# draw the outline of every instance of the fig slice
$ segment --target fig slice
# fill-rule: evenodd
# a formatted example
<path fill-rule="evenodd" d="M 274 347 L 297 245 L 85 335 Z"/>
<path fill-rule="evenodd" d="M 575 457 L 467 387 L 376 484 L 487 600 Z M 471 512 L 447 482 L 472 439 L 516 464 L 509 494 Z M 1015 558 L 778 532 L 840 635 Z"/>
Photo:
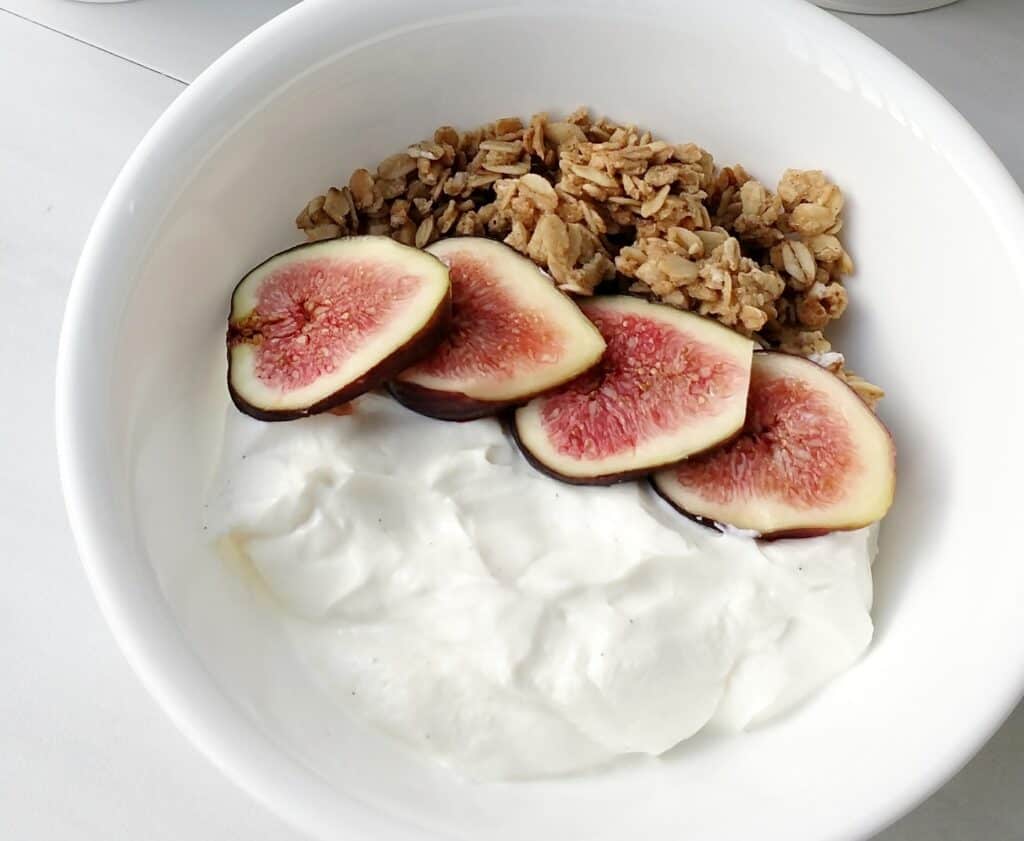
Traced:
<path fill-rule="evenodd" d="M 397 376 L 389 385 L 392 394 L 405 406 L 424 415 L 447 420 L 467 420 L 493 414 L 506 407 L 524 403 L 532 397 L 567 382 L 598 362 L 606 346 L 598 330 L 534 263 L 502 243 L 482 238 L 463 237 L 437 241 L 426 250 L 449 266 L 453 296 L 453 328 L 432 353 Z"/>
<path fill-rule="evenodd" d="M 301 245 L 271 257 L 245 275 L 232 293 L 227 335 L 229 392 L 236 406 L 249 416 L 268 421 L 289 420 L 330 410 L 379 385 L 432 350 L 446 332 L 450 319 L 450 281 L 446 266 L 435 257 L 385 237 L 367 236 L 323 241 Z"/>
<path fill-rule="evenodd" d="M 754 342 L 707 318 L 630 296 L 610 296 L 588 299 L 579 305 L 603 335 L 608 347 L 599 365 L 552 393 L 541 396 L 514 412 L 513 432 L 524 454 L 535 467 L 559 479 L 578 484 L 609 484 L 641 475 L 717 445 L 738 433 L 744 421 Z"/>
<path fill-rule="evenodd" d="M 754 354 L 747 418 L 742 435 L 720 449 L 656 472 L 651 480 L 657 492 L 686 515 L 725 531 L 730 527 L 753 532 L 766 539 L 815 536 L 837 530 L 855 530 L 882 518 L 893 501 L 895 477 L 895 450 L 891 434 L 867 405 L 839 378 L 811 360 L 778 352 L 759 352 Z"/>

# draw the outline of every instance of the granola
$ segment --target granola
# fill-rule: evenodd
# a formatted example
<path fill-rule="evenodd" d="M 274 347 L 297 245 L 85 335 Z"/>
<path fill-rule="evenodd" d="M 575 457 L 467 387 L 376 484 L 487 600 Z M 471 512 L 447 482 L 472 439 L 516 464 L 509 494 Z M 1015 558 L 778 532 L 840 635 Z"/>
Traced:
<path fill-rule="evenodd" d="M 312 199 L 295 219 L 310 240 L 366 233 L 381 234 L 420 248 L 446 236 L 485 236 L 502 240 L 544 268 L 559 288 L 574 295 L 592 295 L 599 287 L 631 292 L 707 316 L 773 347 L 811 357 L 832 352 L 824 331 L 845 313 L 848 299 L 844 278 L 853 272 L 853 262 L 840 241 L 844 200 L 840 189 L 819 170 L 785 170 L 773 192 L 739 165 L 717 167 L 710 153 L 693 143 L 675 144 L 654 138 L 649 131 L 592 116 L 582 107 L 560 122 L 538 113 L 527 123 L 510 116 L 467 132 L 443 125 L 433 135 L 382 161 L 373 172 L 357 168 L 346 183 Z M 872 406 L 882 397 L 882 390 L 847 371 L 841 361 L 834 370 Z"/>

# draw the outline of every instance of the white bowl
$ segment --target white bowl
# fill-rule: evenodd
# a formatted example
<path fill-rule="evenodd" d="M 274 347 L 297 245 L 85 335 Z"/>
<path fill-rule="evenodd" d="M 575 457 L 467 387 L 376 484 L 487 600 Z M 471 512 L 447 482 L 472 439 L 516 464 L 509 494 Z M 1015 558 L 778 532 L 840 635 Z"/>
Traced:
<path fill-rule="evenodd" d="M 957 0 L 814 0 L 818 5 L 833 10 L 862 14 L 904 14 L 929 10 L 954 3 Z"/>
<path fill-rule="evenodd" d="M 957 770 L 1008 714 L 1024 686 L 1024 640 L 1019 623 L 1024 574 L 1017 534 L 1022 460 L 1021 335 L 1024 201 L 986 145 L 943 99 L 885 51 L 826 14 L 801 2 L 666 0 L 511 1 L 483 11 L 471 0 L 301 4 L 245 39 L 184 92 L 142 142 L 109 194 L 85 248 L 67 307 L 58 371 L 58 443 L 67 504 L 81 554 L 101 606 L 131 663 L 172 718 L 210 758 L 258 798 L 318 838 L 619 839 L 623 838 L 844 839 L 865 837 L 914 805 Z M 191 576 L 219 565 L 200 532 L 202 496 L 216 453 L 223 394 L 222 339 L 228 293 L 243 270 L 296 239 L 291 220 L 304 201 L 358 165 L 370 164 L 445 122 L 468 126 L 504 114 L 568 110 L 581 103 L 677 140 L 694 139 L 723 162 L 740 161 L 770 182 L 787 166 L 824 167 L 838 179 L 849 198 L 848 245 L 859 265 L 840 346 L 859 370 L 890 389 L 882 410 L 900 447 L 898 502 L 885 523 L 876 575 L 876 638 L 864 661 L 785 720 L 734 738 L 700 739 L 664 759 L 571 779 L 516 785 L 474 785 L 404 755 L 322 704 L 270 632 L 252 644 L 281 655 L 260 664 L 224 641 L 223 630 L 251 620 L 244 597 L 211 619 Z M 262 667 L 275 669 L 278 690 L 253 713 L 248 680 Z"/>

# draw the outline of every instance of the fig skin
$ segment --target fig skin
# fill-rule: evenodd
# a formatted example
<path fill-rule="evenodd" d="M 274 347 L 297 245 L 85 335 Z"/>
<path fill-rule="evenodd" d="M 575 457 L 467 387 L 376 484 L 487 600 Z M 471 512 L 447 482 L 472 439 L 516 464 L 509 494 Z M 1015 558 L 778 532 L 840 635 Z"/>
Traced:
<path fill-rule="evenodd" d="M 412 411 L 431 418 L 448 421 L 464 422 L 494 415 L 532 399 L 534 395 L 515 401 L 494 402 L 477 400 L 457 392 L 447 392 L 429 388 L 397 379 L 391 379 L 387 386 L 390 393 L 401 404 Z"/>
<path fill-rule="evenodd" d="M 647 478 L 654 472 L 679 463 L 678 459 L 665 463 L 627 471 L 619 471 L 591 477 L 571 476 L 559 473 L 538 459 L 521 441 L 516 424 L 511 421 L 508 425 L 510 434 L 519 450 L 528 463 L 539 472 L 562 483 L 578 486 L 607 486 Z M 689 456 L 696 457 L 713 451 L 729 444 L 736 440 L 743 433 L 741 428 L 727 438 Z"/>
<path fill-rule="evenodd" d="M 858 526 L 845 529 L 836 529 L 814 528 L 781 530 L 764 534 L 758 533 L 751 535 L 751 539 L 768 542 L 784 539 L 804 539 L 824 536 L 834 531 L 855 530 L 865 526 Z M 662 492 L 650 477 L 648 481 L 655 493 L 676 511 L 695 523 L 724 535 L 728 534 L 729 525 L 706 517 L 689 512 L 680 507 Z"/>
<path fill-rule="evenodd" d="M 462 422 L 504 414 L 509 410 L 524 405 L 533 399 L 555 391 L 562 386 L 558 385 L 513 400 L 501 401 L 488 401 L 478 400 L 458 392 L 440 391 L 397 379 L 392 379 L 387 386 L 389 391 L 395 399 L 408 409 L 424 416 L 440 420 Z"/>
<path fill-rule="evenodd" d="M 863 406 L 866 413 L 870 415 L 878 429 L 883 431 L 888 442 L 889 464 L 889 474 L 892 478 L 886 511 L 876 518 L 852 518 L 846 521 L 825 525 L 818 524 L 803 526 L 798 525 L 758 532 L 755 539 L 767 542 L 785 539 L 802 539 L 820 537 L 834 532 L 853 531 L 864 528 L 881 519 L 886 514 L 894 496 L 896 447 L 892 432 L 849 385 L 831 372 L 805 357 L 776 350 L 759 350 L 754 353 L 755 360 L 770 355 L 796 359 L 819 370 L 830 377 Z M 657 483 L 656 478 L 652 475 L 649 482 L 656 494 L 668 503 L 672 508 L 696 523 L 726 534 L 730 528 L 745 529 L 749 527 L 734 524 L 690 511 L 671 498 Z M 733 440 L 745 434 L 743 429 Z M 723 443 L 722 448 L 733 442 Z"/>
<path fill-rule="evenodd" d="M 246 272 L 232 291 L 226 339 L 227 369 L 226 377 L 229 394 L 234 405 L 241 412 L 260 421 L 279 422 L 295 420 L 326 412 L 338 415 L 350 414 L 356 409 L 346 405 L 362 394 L 384 384 L 399 373 L 433 352 L 447 334 L 452 323 L 452 297 L 450 284 L 447 292 L 423 326 L 400 347 L 373 367 L 338 390 L 309 406 L 295 409 L 265 409 L 247 400 L 237 391 L 232 382 L 232 347 L 238 340 L 239 329 L 231 323 L 230 313 L 234 308 L 235 297 L 248 278 L 255 272 L 274 260 L 294 252 L 341 240 L 371 239 L 371 237 L 339 237 L 334 239 L 299 244 L 272 255 Z M 420 252 L 443 266 L 442 262 L 426 252 Z"/>

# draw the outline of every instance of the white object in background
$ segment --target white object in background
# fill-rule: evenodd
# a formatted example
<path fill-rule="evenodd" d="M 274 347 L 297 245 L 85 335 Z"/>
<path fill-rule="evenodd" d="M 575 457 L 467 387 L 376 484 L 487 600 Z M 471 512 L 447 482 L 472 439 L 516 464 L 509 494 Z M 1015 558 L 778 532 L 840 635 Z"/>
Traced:
<path fill-rule="evenodd" d="M 816 4 L 823 8 L 844 12 L 864 14 L 904 14 L 929 10 L 952 4 L 958 0 L 815 0 Z"/>

